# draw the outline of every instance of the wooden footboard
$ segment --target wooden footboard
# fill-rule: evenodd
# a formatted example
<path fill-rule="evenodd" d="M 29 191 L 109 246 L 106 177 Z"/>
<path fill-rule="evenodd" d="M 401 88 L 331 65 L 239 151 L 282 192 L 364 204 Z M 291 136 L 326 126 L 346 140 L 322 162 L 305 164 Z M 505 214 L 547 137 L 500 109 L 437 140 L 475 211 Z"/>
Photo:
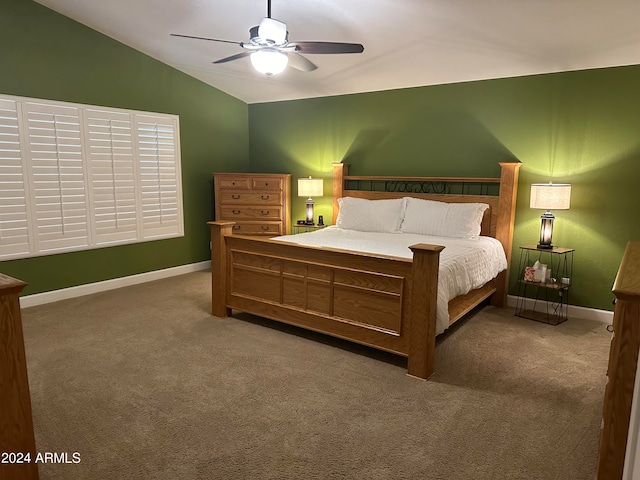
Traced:
<path fill-rule="evenodd" d="M 432 375 L 434 368 L 436 313 L 439 256 L 442 246 L 420 244 L 412 246 L 413 260 L 299 245 L 268 239 L 232 235 L 233 222 L 210 222 L 212 245 L 212 314 L 220 317 L 230 315 L 230 309 L 236 309 L 345 339 L 408 357 L 408 374 L 425 379 Z"/>

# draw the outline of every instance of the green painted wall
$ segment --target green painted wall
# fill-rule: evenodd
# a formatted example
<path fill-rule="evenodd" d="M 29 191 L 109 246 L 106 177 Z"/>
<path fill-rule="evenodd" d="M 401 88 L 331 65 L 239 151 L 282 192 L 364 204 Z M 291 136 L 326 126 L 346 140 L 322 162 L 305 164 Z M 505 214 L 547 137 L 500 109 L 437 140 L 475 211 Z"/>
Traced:
<path fill-rule="evenodd" d="M 627 240 L 640 240 L 638 179 L 640 175 L 640 97 L 636 94 L 640 80 L 640 66 L 625 67 L 424 87 L 362 94 L 249 105 L 250 166 L 252 171 L 291 172 L 294 178 L 311 175 L 325 177 L 325 197 L 316 200 L 316 213 L 331 219 L 331 162 L 350 162 L 352 174 L 499 176 L 499 161 L 517 160 L 523 163 L 520 175 L 514 246 L 537 243 L 541 211 L 529 209 L 529 184 L 550 181 L 572 183 L 571 210 L 555 212 L 554 245 L 576 248 L 573 284 L 570 294 L 570 304 L 594 308 L 612 310 L 611 289 Z M 304 201 L 296 196 L 294 180 L 293 218 L 303 218 Z M 517 267 L 520 250 L 515 247 L 512 261 Z M 511 280 L 511 294 L 516 293 L 514 267 Z"/>
<path fill-rule="evenodd" d="M 0 4 L 0 93 L 12 95 L 175 114 L 180 117 L 185 237 L 81 252 L 1 262 L 0 271 L 28 282 L 25 294 L 36 293 L 207 260 L 210 256 L 207 221 L 212 220 L 211 173 L 215 171 L 245 171 L 248 167 L 248 108 L 246 104 L 228 95 L 97 32 L 29 0 L 3 0 Z"/>
<path fill-rule="evenodd" d="M 353 174 L 460 175 L 498 176 L 498 161 L 522 161 L 514 246 L 537 242 L 540 212 L 528 209 L 529 183 L 549 181 L 573 183 L 572 210 L 556 212 L 554 244 L 576 248 L 576 266 L 570 304 L 611 310 L 611 288 L 627 239 L 640 239 L 640 200 L 635 183 L 640 176 L 640 99 L 636 94 L 640 71 L 637 66 L 455 84 L 294 101 L 249 105 L 29 0 L 4 0 L 0 5 L 0 93 L 175 114 L 180 115 L 185 225 L 185 237 L 96 250 L 1 262 L 0 271 L 27 281 L 27 295 L 209 259 L 207 222 L 211 217 L 211 171 L 238 171 L 290 172 L 296 177 L 311 175 L 325 177 L 325 197 L 317 200 L 316 213 L 331 217 L 330 179 L 332 161 L 351 162 Z M 296 197 L 294 180 L 293 218 L 303 218 L 304 201 Z M 511 293 L 515 293 L 515 274 L 513 270 Z M 519 251 L 514 249 L 514 265 Z"/>

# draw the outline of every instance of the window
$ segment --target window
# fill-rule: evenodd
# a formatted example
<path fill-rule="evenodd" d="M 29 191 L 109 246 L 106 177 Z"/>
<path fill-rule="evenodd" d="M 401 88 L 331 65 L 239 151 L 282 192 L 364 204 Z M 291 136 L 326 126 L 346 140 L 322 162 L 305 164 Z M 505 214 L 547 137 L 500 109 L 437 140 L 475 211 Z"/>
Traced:
<path fill-rule="evenodd" d="M 0 95 L 0 260 L 26 257 L 182 236 L 184 228 L 183 221 L 178 116 L 81 105 Z"/>

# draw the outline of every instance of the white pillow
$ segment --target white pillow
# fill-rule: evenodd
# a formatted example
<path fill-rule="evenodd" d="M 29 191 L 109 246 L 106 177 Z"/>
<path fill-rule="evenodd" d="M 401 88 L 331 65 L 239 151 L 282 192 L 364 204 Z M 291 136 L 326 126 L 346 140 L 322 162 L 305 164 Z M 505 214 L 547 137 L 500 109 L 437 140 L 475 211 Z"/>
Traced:
<path fill-rule="evenodd" d="M 343 197 L 338 199 L 339 211 L 336 222 L 337 227 L 345 229 L 375 232 L 392 232 L 396 233 L 400 231 L 400 227 L 403 217 L 405 202 L 405 198 L 378 200 L 370 200 L 352 197 Z"/>
<path fill-rule="evenodd" d="M 483 203 L 450 203 L 406 197 L 406 206 L 404 218 L 401 229 L 402 233 L 413 233 L 427 235 L 461 238 L 475 238 L 479 236 L 481 231 L 481 224 L 484 212 L 490 206 Z"/>

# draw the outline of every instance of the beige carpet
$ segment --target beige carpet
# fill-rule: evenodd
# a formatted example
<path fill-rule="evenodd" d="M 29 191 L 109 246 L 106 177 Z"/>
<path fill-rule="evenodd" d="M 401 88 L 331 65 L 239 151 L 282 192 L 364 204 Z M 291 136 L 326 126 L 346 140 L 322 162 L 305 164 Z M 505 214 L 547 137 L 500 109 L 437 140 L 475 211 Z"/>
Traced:
<path fill-rule="evenodd" d="M 610 334 L 602 323 L 575 319 L 554 327 L 515 317 L 512 311 L 484 307 L 437 341 L 436 374 L 428 383 L 405 376 L 405 359 L 242 314 L 235 318 L 219 319 L 209 316 L 210 276 L 204 271 L 127 288 L 25 309 L 23 316 L 37 447 L 38 451 L 80 453 L 79 464 L 40 465 L 41 479 L 419 479 L 475 480 L 490 479 L 590 480 L 594 477 Z"/>

